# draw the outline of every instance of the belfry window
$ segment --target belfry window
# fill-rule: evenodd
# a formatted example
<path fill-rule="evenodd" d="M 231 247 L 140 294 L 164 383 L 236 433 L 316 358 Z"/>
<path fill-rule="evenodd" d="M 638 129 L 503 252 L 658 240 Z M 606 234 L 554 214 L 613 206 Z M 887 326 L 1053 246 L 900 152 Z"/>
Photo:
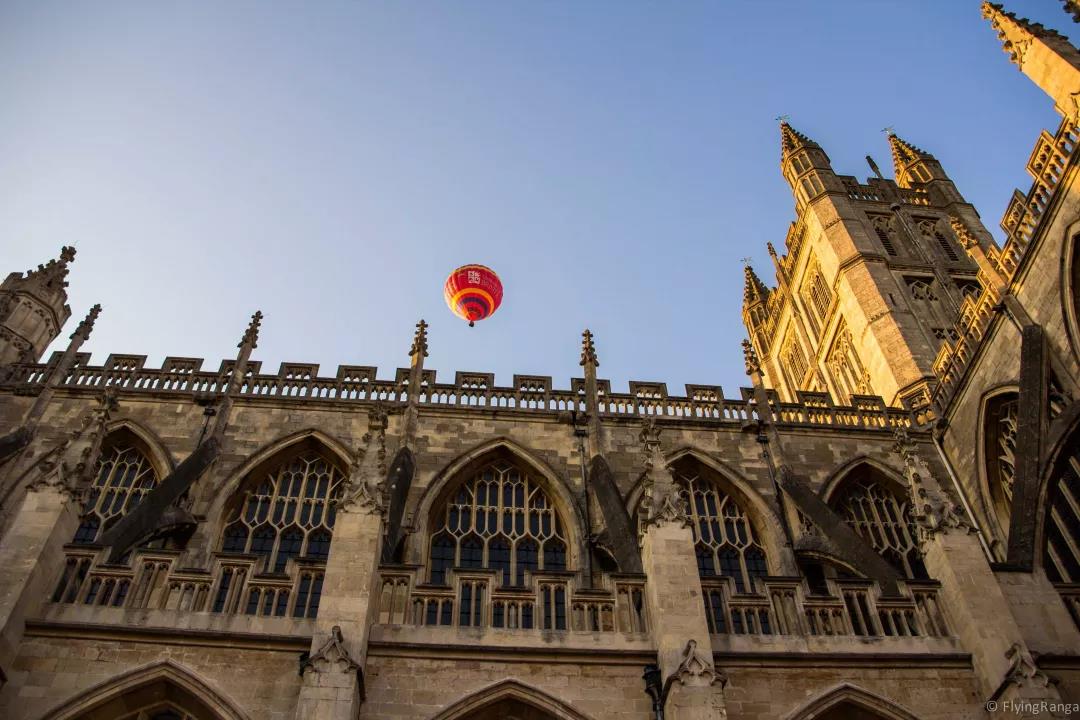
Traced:
<path fill-rule="evenodd" d="M 290 558 L 301 558 L 324 563 L 328 555 L 336 513 L 337 502 L 342 492 L 343 471 L 317 451 L 307 451 L 284 461 L 255 477 L 256 484 L 245 492 L 228 515 L 220 546 L 224 554 L 252 554 L 264 557 L 264 571 L 280 574 L 286 572 Z"/>
<path fill-rule="evenodd" d="M 498 460 L 484 466 L 454 490 L 434 519 L 429 555 L 430 581 L 435 584 L 447 584 L 450 569 L 492 569 L 500 572 L 496 582 L 504 586 L 522 586 L 529 572 L 567 570 L 568 544 L 563 522 L 551 499 L 533 478 L 509 462 Z"/>
<path fill-rule="evenodd" d="M 84 506 L 80 524 L 73 538 L 74 544 L 92 544 L 99 540 L 103 532 L 131 510 L 157 485 L 159 478 L 147 456 L 126 433 L 120 433 L 113 441 L 108 441 L 99 458 L 94 480 L 91 486 Z"/>
<path fill-rule="evenodd" d="M 912 518 L 909 500 L 885 484 L 889 481 L 878 478 L 872 468 L 863 466 L 854 470 L 838 497 L 831 503 L 852 529 L 872 546 L 874 550 L 908 578 L 926 579 L 927 574 L 916 540 L 916 532 Z"/>
<path fill-rule="evenodd" d="M 702 471 L 701 467 L 693 462 L 684 462 L 673 467 L 673 474 L 687 505 L 692 524 L 699 575 L 703 578 L 722 576 L 731 578 L 737 593 L 754 592 L 753 578 L 768 575 L 766 555 L 755 534 L 747 515 L 734 498 L 726 493 Z"/>

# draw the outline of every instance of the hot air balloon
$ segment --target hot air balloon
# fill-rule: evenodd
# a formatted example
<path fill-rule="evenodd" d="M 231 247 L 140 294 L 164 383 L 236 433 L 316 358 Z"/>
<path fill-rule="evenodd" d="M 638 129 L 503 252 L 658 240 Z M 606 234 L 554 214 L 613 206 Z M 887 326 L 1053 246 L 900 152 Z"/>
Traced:
<path fill-rule="evenodd" d="M 444 296 L 448 305 L 454 314 L 468 321 L 470 327 L 474 326 L 475 321 L 482 320 L 493 314 L 501 304 L 503 292 L 501 281 L 496 273 L 485 265 L 470 264 L 459 267 L 450 274 L 445 283 Z"/>

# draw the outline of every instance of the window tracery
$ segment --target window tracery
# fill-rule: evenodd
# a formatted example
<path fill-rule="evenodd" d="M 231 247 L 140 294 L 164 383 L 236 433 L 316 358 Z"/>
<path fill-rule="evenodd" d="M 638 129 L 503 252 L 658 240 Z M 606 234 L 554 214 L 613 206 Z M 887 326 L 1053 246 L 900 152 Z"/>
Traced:
<path fill-rule="evenodd" d="M 935 292 L 932 285 L 933 279 L 913 278 L 905 278 L 910 293 L 914 299 L 931 302 L 939 300 Z"/>
<path fill-rule="evenodd" d="M 432 584 L 446 584 L 448 571 L 453 568 L 472 569 L 493 569 L 499 572 L 497 583 L 505 587 L 524 585 L 527 572 L 567 570 L 568 545 L 564 524 L 550 497 L 532 477 L 509 462 L 499 460 L 486 465 L 455 490 L 437 516 L 430 543 L 429 576 Z"/>
<path fill-rule="evenodd" d="M 228 516 L 220 545 L 222 554 L 253 554 L 263 557 L 265 572 L 285 573 L 289 558 L 300 558 L 324 564 L 328 556 L 344 475 L 340 468 L 315 451 L 308 451 L 281 463 L 264 474 L 256 485 L 245 491 Z"/>
<path fill-rule="evenodd" d="M 817 264 L 816 260 L 812 260 L 808 266 L 806 274 L 807 279 L 804 284 L 804 294 L 808 304 L 814 309 L 819 319 L 825 319 L 831 302 L 831 293 Z"/>
<path fill-rule="evenodd" d="M 875 477 L 870 469 L 860 468 L 856 476 L 848 480 L 841 494 L 832 503 L 852 529 L 870 544 L 874 550 L 909 578 L 928 578 L 917 543 L 916 533 L 908 498 L 894 492 Z"/>
<path fill-rule="evenodd" d="M 736 499 L 723 491 L 692 462 L 673 467 L 673 475 L 686 502 L 693 532 L 699 574 L 703 579 L 719 576 L 732 578 L 737 593 L 754 592 L 753 578 L 768 576 L 766 553 L 757 538 L 747 515 Z"/>
<path fill-rule="evenodd" d="M 893 256 L 898 255 L 894 242 L 895 231 L 892 226 L 891 219 L 887 216 L 876 216 L 871 216 L 871 224 L 880 242 L 888 255 Z"/>
<path fill-rule="evenodd" d="M 80 524 L 76 531 L 72 542 L 76 544 L 92 544 L 98 541 L 102 533 L 138 504 L 159 483 L 158 475 L 145 453 L 129 438 L 121 436 L 108 443 L 100 454 L 94 479 L 85 502 Z"/>

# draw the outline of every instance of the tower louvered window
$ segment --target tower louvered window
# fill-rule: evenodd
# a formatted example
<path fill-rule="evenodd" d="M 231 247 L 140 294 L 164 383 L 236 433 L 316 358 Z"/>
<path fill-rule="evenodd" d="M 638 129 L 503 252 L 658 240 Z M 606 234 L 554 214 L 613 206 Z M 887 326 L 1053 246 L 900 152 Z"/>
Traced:
<path fill-rule="evenodd" d="M 950 262 L 958 262 L 960 258 L 952 243 L 940 229 L 937 222 L 933 220 L 925 219 L 927 220 L 920 220 L 918 224 L 919 229 L 924 238 L 935 241 L 946 259 Z"/>
<path fill-rule="evenodd" d="M 81 521 L 73 539 L 75 544 L 92 544 L 99 540 L 103 532 L 136 506 L 157 485 L 159 478 L 146 455 L 129 438 L 122 436 L 108 443 L 100 455 L 94 480 L 84 505 Z"/>
<path fill-rule="evenodd" d="M 893 239 L 893 231 L 890 219 L 886 216 L 872 216 L 871 220 L 873 228 L 882 246 L 888 255 L 893 256 L 898 255 Z"/>
<path fill-rule="evenodd" d="M 567 537 L 563 522 L 547 493 L 527 474 L 511 463 L 500 460 L 486 465 L 454 491 L 437 515 L 430 544 L 429 563 L 430 581 L 435 584 L 446 584 L 451 568 L 471 569 L 488 568 L 499 572 L 499 583 L 504 586 L 521 586 L 526 582 L 526 572 L 567 570 Z"/>
<path fill-rule="evenodd" d="M 285 573 L 290 558 L 303 558 L 317 562 L 325 562 L 329 552 L 338 501 L 341 495 L 344 476 L 340 468 L 318 452 L 308 451 L 284 462 L 263 474 L 255 486 L 246 491 L 229 515 L 221 541 L 221 552 L 228 554 L 254 554 L 264 557 L 262 569 L 274 573 Z"/>
<path fill-rule="evenodd" d="M 832 504 L 855 532 L 870 544 L 875 551 L 909 578 L 927 578 L 927 573 L 917 546 L 915 527 L 911 517 L 910 504 L 907 497 L 891 490 L 884 482 L 877 479 L 869 468 L 857 468 L 855 476 L 849 479 L 842 492 Z"/>

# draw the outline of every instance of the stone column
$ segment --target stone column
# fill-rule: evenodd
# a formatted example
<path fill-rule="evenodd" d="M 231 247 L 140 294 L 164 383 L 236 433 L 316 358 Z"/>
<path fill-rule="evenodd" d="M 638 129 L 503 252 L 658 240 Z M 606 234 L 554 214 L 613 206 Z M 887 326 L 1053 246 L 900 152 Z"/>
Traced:
<path fill-rule="evenodd" d="M 649 615 L 650 630 L 658 648 L 658 661 L 667 695 L 666 718 L 670 720 L 704 720 L 724 717 L 722 686 L 725 679 L 713 667 L 711 640 L 706 618 L 694 547 L 693 534 L 684 504 L 660 449 L 659 433 L 654 420 L 640 434 L 646 452 L 646 475 L 642 502 L 643 528 L 641 537 L 642 565 L 647 576 L 646 593 Z"/>
<path fill-rule="evenodd" d="M 1051 681 L 1036 667 L 1009 603 L 988 563 L 972 527 L 957 504 L 943 491 L 903 429 L 897 429 L 896 451 L 903 458 L 912 501 L 912 513 L 924 562 L 930 576 L 940 581 L 942 599 L 952 632 L 957 634 L 964 648 L 969 652 L 984 700 L 998 702 L 1001 709 L 1018 718 L 1036 717 L 1022 711 L 1022 703 L 1032 703 L 1032 712 L 1039 713 L 1041 702 L 1062 703 L 1061 697 Z M 1062 631 L 1071 631 L 1071 624 L 1061 626 Z M 1048 717 L 1044 711 L 1039 717 Z"/>
<path fill-rule="evenodd" d="M 366 655 L 368 632 L 377 610 L 378 587 L 378 568 L 384 531 L 385 493 L 385 445 L 386 413 L 377 407 L 369 416 L 369 428 L 350 474 L 336 518 L 331 546 L 324 577 L 322 593 L 310 655 L 302 667 L 303 681 L 295 717 L 299 720 L 353 720 L 358 717 L 363 697 L 362 669 Z"/>
<path fill-rule="evenodd" d="M 112 395 L 105 395 L 100 406 L 84 416 L 81 426 L 56 446 L 44 452 L 30 471 L 31 479 L 6 533 L 0 542 L 0 668 L 8 675 L 24 633 L 27 609 L 37 608 L 50 593 L 50 584 L 56 581 L 64 564 L 63 545 L 70 541 L 78 525 L 81 494 L 96 465 L 104 432 L 114 401 Z"/>

